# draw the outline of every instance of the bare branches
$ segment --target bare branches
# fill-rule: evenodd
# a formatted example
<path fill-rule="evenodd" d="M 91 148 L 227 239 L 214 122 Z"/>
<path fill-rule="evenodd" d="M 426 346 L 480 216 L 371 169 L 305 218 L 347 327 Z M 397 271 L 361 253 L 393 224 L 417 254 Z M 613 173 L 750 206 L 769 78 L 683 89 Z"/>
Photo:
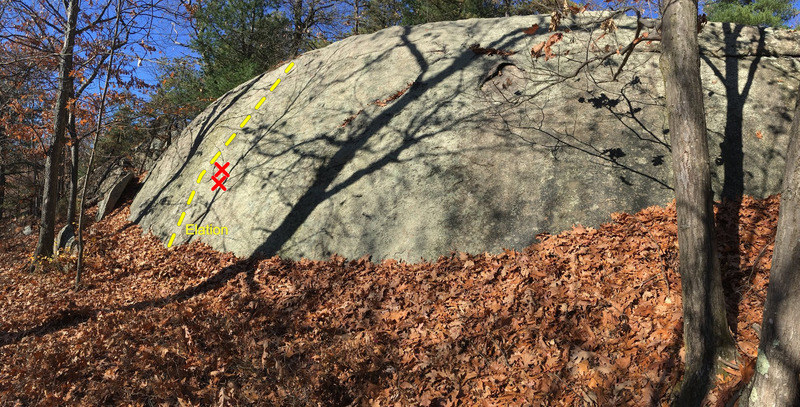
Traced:
<path fill-rule="evenodd" d="M 649 42 L 656 41 L 660 41 L 660 35 L 650 35 L 650 31 L 642 33 L 643 28 L 648 28 L 657 33 L 660 29 L 660 20 L 646 19 L 641 16 L 641 11 L 632 7 L 627 7 L 619 10 L 616 10 L 603 21 L 613 21 L 613 18 L 628 12 L 634 12 L 637 17 L 637 28 L 632 41 L 623 47 L 608 51 L 601 55 L 593 57 L 589 57 L 589 50 L 595 40 L 590 37 L 590 44 L 587 45 L 586 55 L 586 59 L 577 67 L 573 73 L 566 75 L 560 75 L 565 79 L 576 77 L 586 68 L 590 65 L 596 63 L 601 63 L 614 56 L 624 54 L 623 60 L 613 75 L 612 80 L 616 81 L 634 50 L 637 45 L 645 39 Z"/>
<path fill-rule="evenodd" d="M 97 115 L 97 122 L 94 135 L 93 146 L 89 161 L 81 195 L 80 209 L 78 213 L 77 241 L 78 249 L 78 254 L 75 284 L 76 288 L 80 286 L 83 260 L 83 244 L 82 237 L 84 204 L 86 200 L 86 191 L 89 178 L 94 160 L 94 153 L 96 149 L 98 137 L 102 128 L 102 124 L 103 116 L 107 94 L 109 87 L 109 82 L 112 72 L 112 65 L 115 54 L 118 47 L 112 47 L 110 51 L 109 60 L 106 71 L 105 82 L 102 89 L 102 94 Z M 122 0 L 117 0 L 117 10 L 114 27 L 114 39 L 119 35 Z"/>

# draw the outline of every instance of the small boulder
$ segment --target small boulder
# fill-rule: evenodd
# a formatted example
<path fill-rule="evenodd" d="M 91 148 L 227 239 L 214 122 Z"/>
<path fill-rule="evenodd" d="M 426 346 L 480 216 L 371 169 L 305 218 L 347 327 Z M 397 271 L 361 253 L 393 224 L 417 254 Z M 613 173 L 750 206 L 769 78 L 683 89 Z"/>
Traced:
<path fill-rule="evenodd" d="M 151 142 L 149 146 L 150 151 L 156 151 L 160 152 L 164 147 L 164 143 L 161 139 L 155 138 L 151 141 Z"/>
<path fill-rule="evenodd" d="M 125 172 L 118 180 L 110 190 L 105 195 L 104 200 L 99 204 L 96 221 L 99 221 L 113 210 L 117 202 L 130 181 L 133 177 L 133 173 L 129 172 Z"/>
<path fill-rule="evenodd" d="M 76 250 L 77 250 L 77 243 L 76 236 L 71 236 L 66 242 L 64 246 L 64 249 L 68 252 L 72 252 Z"/>
<path fill-rule="evenodd" d="M 111 160 L 98 166 L 91 174 L 87 188 L 87 197 L 86 206 L 89 207 L 100 203 L 120 180 L 129 172 L 131 172 L 134 167 L 132 162 L 123 156 L 122 158 Z M 83 177 L 79 182 L 83 183 Z"/>
<path fill-rule="evenodd" d="M 74 227 L 69 223 L 60 230 L 54 243 L 54 252 L 58 253 L 57 252 L 62 249 L 67 248 L 69 251 L 68 243 L 70 239 L 74 239 L 75 233 Z"/>
<path fill-rule="evenodd" d="M 23 229 L 22 234 L 28 236 L 26 235 L 31 235 L 33 232 L 32 227 L 29 225 L 28 225 Z"/>

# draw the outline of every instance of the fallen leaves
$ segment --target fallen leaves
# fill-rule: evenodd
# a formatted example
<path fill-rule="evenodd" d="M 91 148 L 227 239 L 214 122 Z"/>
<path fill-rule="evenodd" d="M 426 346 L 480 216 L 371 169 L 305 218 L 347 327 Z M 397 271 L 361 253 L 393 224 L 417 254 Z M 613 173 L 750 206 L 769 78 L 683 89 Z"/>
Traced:
<path fill-rule="evenodd" d="M 539 28 L 539 25 L 537 24 L 533 24 L 532 26 L 528 28 L 523 31 L 526 35 L 535 35 Z"/>
<path fill-rule="evenodd" d="M 397 99 L 407 92 L 407 90 L 413 86 L 415 82 L 411 81 L 402 89 L 401 89 L 390 96 L 384 99 L 379 99 L 374 101 L 369 104 L 376 105 L 382 107 L 386 107 L 388 104 Z M 365 110 L 361 108 L 359 111 L 352 115 L 346 118 L 339 127 L 343 128 L 347 126 L 359 115 Z"/>
<path fill-rule="evenodd" d="M 64 289 L 74 278 L 70 273 L 24 274 L 13 268 L 35 240 L 16 236 L 24 245 L 5 240 L 10 250 L 0 253 L 0 328 L 0 404 L 101 404 L 240 405 L 262 404 L 477 405 L 666 405 L 669 392 L 681 373 L 681 310 L 674 203 L 665 208 L 651 207 L 634 214 L 612 214 L 612 222 L 593 229 L 579 225 L 564 233 L 539 235 L 537 243 L 521 251 L 506 250 L 498 254 L 453 253 L 433 261 L 414 264 L 388 259 L 374 264 L 367 256 L 352 261 L 334 255 L 327 261 L 234 258 L 196 242 L 168 250 L 154 237 L 127 222 L 127 209 L 119 210 L 93 228 L 95 240 L 87 247 L 87 289 L 77 292 Z M 778 197 L 717 205 L 720 249 L 726 292 L 739 292 L 737 336 L 742 353 L 753 359 L 758 341 L 752 323 L 760 320 L 778 212 Z M 720 400 L 753 372 L 751 360 L 742 366 L 728 367 L 730 377 L 713 396 Z M 668 293 L 662 273 L 673 283 Z"/>
<path fill-rule="evenodd" d="M 515 51 L 503 50 L 492 48 L 484 48 L 480 47 L 480 45 L 476 43 L 469 46 L 469 49 L 474 53 L 478 55 L 495 55 L 508 56 L 512 55 L 516 53 Z"/>
<path fill-rule="evenodd" d="M 409 88 L 414 85 L 413 81 L 407 84 L 404 88 L 396 92 L 389 97 L 382 100 L 377 100 L 373 103 L 384 108 L 386 106 L 391 102 L 395 100 L 401 96 L 406 93 Z"/>

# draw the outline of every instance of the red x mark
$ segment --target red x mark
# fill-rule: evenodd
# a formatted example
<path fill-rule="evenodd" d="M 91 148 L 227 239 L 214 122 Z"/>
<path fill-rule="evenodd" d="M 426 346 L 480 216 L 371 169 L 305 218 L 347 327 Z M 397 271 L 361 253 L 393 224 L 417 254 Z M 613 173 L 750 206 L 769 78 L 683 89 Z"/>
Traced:
<path fill-rule="evenodd" d="M 226 170 L 230 163 L 226 162 L 224 166 L 220 166 L 216 161 L 215 166 L 219 169 L 212 178 L 215 183 L 215 185 L 211 187 L 213 192 L 219 186 L 223 191 L 227 191 L 226 187 L 222 183 L 229 177 L 229 173 Z M 222 174 L 221 180 L 216 178 Z"/>

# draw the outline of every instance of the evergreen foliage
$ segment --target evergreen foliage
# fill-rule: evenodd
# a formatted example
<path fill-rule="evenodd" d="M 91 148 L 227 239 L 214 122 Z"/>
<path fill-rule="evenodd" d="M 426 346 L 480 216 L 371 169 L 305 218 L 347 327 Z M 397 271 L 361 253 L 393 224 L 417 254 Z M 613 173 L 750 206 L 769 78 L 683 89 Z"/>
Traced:
<path fill-rule="evenodd" d="M 705 5 L 705 10 L 708 16 L 709 21 L 724 22 L 728 22 L 746 25 L 756 25 L 788 28 L 787 23 L 799 12 L 790 0 L 722 0 Z"/>
<path fill-rule="evenodd" d="M 402 21 L 403 16 L 407 11 L 407 6 L 406 2 L 397 0 L 372 0 L 366 3 L 365 9 L 363 15 L 363 20 L 358 32 L 362 34 L 375 32 L 388 27 L 400 25 Z"/>
<path fill-rule="evenodd" d="M 488 18 L 518 15 L 524 15 L 548 13 L 560 6 L 561 2 L 554 0 L 536 0 L 532 1 L 518 0 L 505 0 L 501 1 L 485 0 L 410 0 L 399 2 L 405 5 L 402 24 L 412 25 L 440 21 L 449 21 L 472 18 Z"/>
<path fill-rule="evenodd" d="M 126 99 L 126 103 L 115 111 L 113 120 L 106 136 L 100 139 L 97 146 L 97 162 L 101 165 L 108 160 L 113 160 L 123 157 L 133 158 L 129 155 L 141 144 L 149 145 L 155 138 L 169 144 L 171 136 L 185 127 L 214 100 L 204 88 L 202 72 L 197 68 L 197 61 L 191 58 L 176 58 L 159 60 L 158 83 L 146 103 L 130 94 Z"/>
<path fill-rule="evenodd" d="M 278 9 L 279 3 L 275 0 L 211 0 L 202 2 L 195 15 L 197 30 L 197 35 L 190 46 L 201 55 L 205 90 L 208 97 L 217 98 L 229 90 L 265 71 L 290 55 L 289 21 Z"/>
<path fill-rule="evenodd" d="M 160 66 L 158 78 L 159 82 L 156 92 L 152 94 L 146 110 L 152 117 L 165 116 L 179 128 L 185 127 L 194 117 L 205 109 L 214 99 L 204 87 L 204 78 L 198 67 L 199 61 L 192 58 L 176 58 L 178 59 L 165 60 Z"/>

